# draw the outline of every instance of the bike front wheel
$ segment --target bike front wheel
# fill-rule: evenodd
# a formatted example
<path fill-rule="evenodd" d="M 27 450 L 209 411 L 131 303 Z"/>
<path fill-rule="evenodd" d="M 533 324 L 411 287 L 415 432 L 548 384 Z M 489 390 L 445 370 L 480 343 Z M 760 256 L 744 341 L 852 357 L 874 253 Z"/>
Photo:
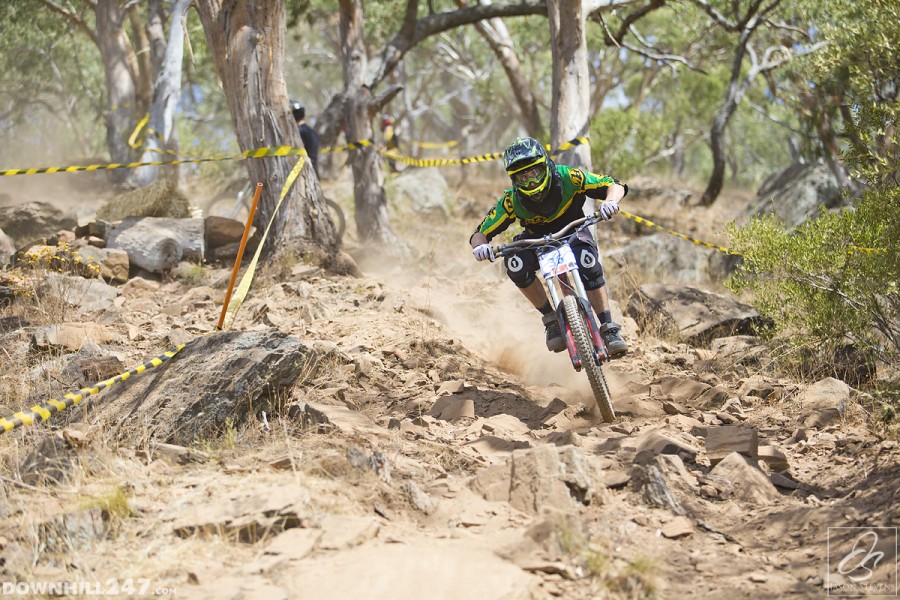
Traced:
<path fill-rule="evenodd" d="M 589 333 L 587 322 L 589 315 L 585 314 L 583 309 L 575 296 L 564 296 L 563 301 L 564 316 L 571 333 L 580 361 L 582 368 L 587 374 L 600 414 L 605 422 L 610 423 L 616 419 L 612 404 L 611 395 L 601 367 L 594 358 L 594 348 Z"/>

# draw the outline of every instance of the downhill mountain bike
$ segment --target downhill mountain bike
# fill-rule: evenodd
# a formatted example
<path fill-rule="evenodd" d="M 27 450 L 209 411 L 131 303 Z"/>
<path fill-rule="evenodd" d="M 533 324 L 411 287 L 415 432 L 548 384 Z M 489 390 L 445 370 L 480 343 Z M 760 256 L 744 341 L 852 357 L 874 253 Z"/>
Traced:
<path fill-rule="evenodd" d="M 579 274 L 579 267 L 570 243 L 577 233 L 602 220 L 599 212 L 590 216 L 574 221 L 559 231 L 541 238 L 517 240 L 494 248 L 495 257 L 503 257 L 525 248 L 534 250 L 537 254 L 541 273 L 552 304 L 556 312 L 560 328 L 564 336 L 569 356 L 576 371 L 586 371 L 600 414 L 605 422 L 613 422 L 615 418 L 610 392 L 601 365 L 610 358 L 600 332 L 599 327 Z"/>
<path fill-rule="evenodd" d="M 214 215 L 234 219 L 245 219 L 249 212 L 255 186 L 247 181 L 235 194 L 234 185 L 230 185 L 225 191 L 209 200 L 203 208 L 204 216 Z M 346 228 L 346 220 L 342 208 L 335 202 L 328 198 L 323 198 L 338 237 L 342 239 Z"/>

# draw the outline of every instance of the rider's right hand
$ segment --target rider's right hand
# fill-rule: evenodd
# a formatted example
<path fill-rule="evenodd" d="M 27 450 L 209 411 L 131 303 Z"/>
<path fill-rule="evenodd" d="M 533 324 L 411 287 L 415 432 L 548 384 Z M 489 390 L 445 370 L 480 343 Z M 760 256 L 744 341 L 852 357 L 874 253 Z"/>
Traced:
<path fill-rule="evenodd" d="M 495 256 L 493 250 L 490 244 L 486 243 L 477 246 L 473 248 L 473 254 L 476 260 L 481 261 L 486 260 L 495 261 Z"/>

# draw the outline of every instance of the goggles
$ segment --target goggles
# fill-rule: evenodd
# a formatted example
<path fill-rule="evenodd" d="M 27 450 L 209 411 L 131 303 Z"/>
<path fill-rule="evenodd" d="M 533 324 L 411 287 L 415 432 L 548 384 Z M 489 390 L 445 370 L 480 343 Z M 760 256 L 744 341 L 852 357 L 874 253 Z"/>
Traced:
<path fill-rule="evenodd" d="M 546 177 L 546 170 L 547 168 L 545 163 L 538 163 L 517 172 L 511 175 L 511 179 L 515 186 L 521 189 L 529 190 L 539 187 Z"/>

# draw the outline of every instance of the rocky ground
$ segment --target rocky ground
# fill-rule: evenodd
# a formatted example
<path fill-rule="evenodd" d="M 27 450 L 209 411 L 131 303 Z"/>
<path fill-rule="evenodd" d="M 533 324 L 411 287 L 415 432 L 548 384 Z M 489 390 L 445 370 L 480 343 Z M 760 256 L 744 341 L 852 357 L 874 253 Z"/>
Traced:
<path fill-rule="evenodd" d="M 363 277 L 338 277 L 300 262 L 266 266 L 228 332 L 214 332 L 229 271 L 211 266 L 170 280 L 130 279 L 106 309 L 70 307 L 55 324 L 33 323 L 15 304 L 3 310 L 4 415 L 120 372 L 185 343 L 174 359 L 117 384 L 44 423 L 0 436 L 0 576 L 5 594 L 38 582 L 87 582 L 130 598 L 153 594 L 183 598 L 728 598 L 818 597 L 847 594 L 870 566 L 875 575 L 861 581 L 896 595 L 896 528 L 900 521 L 898 444 L 870 432 L 865 396 L 841 381 L 798 382 L 775 372 L 760 341 L 744 336 L 695 345 L 656 336 L 622 316 L 632 353 L 604 367 L 619 419 L 606 425 L 592 415 L 589 383 L 563 356 L 546 353 L 539 318 L 494 266 L 474 263 L 464 241 L 479 218 L 458 213 L 414 228 L 397 227 L 415 259 L 392 260 L 358 247 L 349 231 L 346 246 L 362 268 Z M 692 213 L 691 234 L 712 235 L 712 215 Z M 629 243 L 625 226 L 604 237 L 607 248 Z M 194 426 L 216 415 L 217 431 Z"/>

